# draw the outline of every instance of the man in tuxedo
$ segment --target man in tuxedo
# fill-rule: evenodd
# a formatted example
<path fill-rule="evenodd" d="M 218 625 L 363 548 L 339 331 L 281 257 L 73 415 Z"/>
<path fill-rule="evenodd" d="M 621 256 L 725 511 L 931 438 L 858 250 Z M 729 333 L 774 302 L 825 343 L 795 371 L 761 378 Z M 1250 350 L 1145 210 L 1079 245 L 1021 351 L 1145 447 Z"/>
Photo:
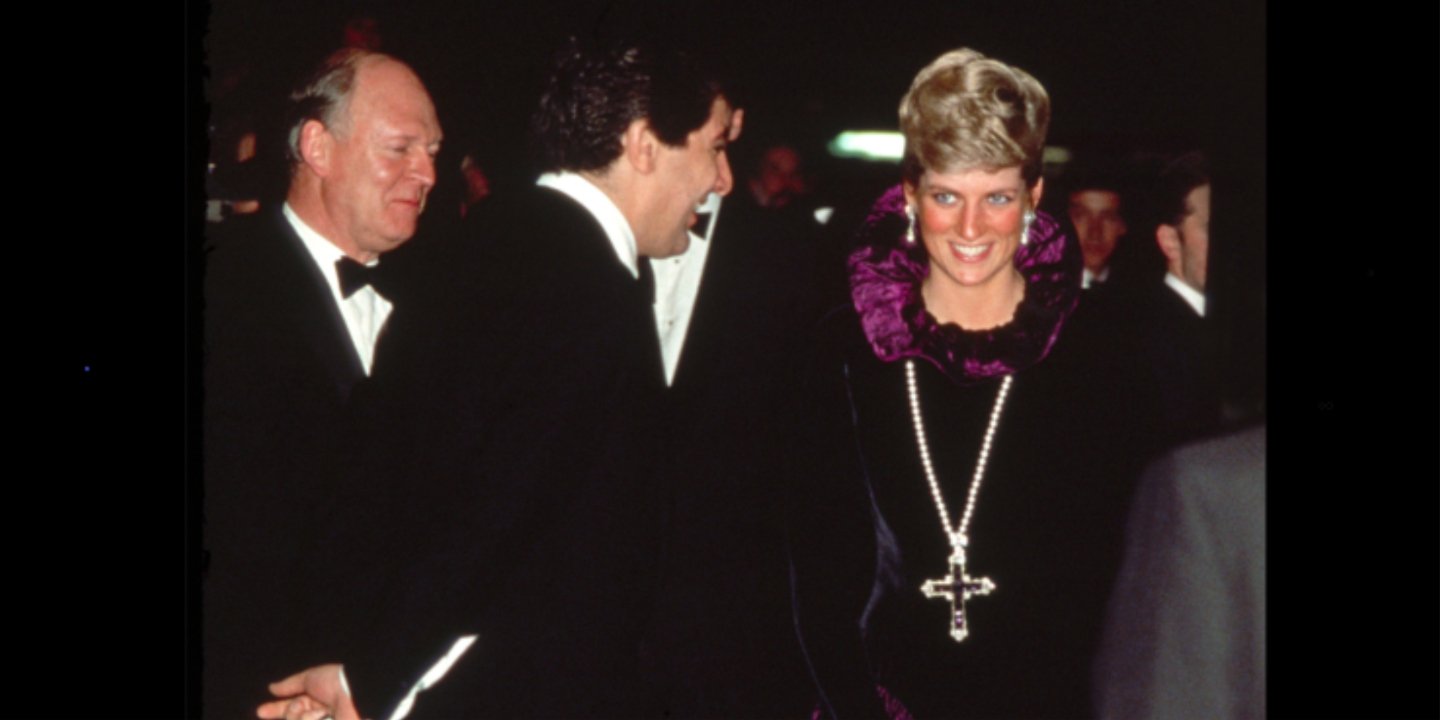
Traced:
<path fill-rule="evenodd" d="M 1161 199 L 1166 204 L 1161 222 L 1155 227 L 1155 239 L 1166 260 L 1167 275 L 1164 282 L 1199 317 L 1205 317 L 1206 268 L 1209 250 L 1209 236 L 1211 188 L 1204 159 L 1197 154 L 1190 154 L 1171 163 L 1161 174 L 1161 189 L 1169 195 Z"/>
<path fill-rule="evenodd" d="M 1152 290 L 1137 279 L 1156 280 L 1137 270 L 1135 257 L 1150 258 L 1153 246 L 1133 247 L 1133 239 L 1127 239 L 1127 216 L 1133 216 L 1134 193 L 1125 170 L 1108 157 L 1083 153 L 1071 164 L 1056 194 L 1055 214 L 1067 217 L 1074 226 L 1083 261 L 1080 298 L 1047 362 L 1056 373 L 1072 379 L 1065 386 L 1070 395 L 1061 412 L 1071 414 L 1066 423 L 1077 439 L 1074 447 L 1092 455 L 1076 459 L 1076 467 L 1093 469 L 1095 478 L 1131 477 L 1139 471 L 1116 452 L 1116 438 L 1127 437 L 1136 415 L 1135 379 L 1139 368 L 1128 363 L 1137 353 L 1135 315 L 1137 286 Z M 1124 470 L 1113 469 L 1115 461 L 1127 464 Z M 1125 493 L 1123 488 L 1107 482 L 1107 486 Z"/>
<path fill-rule="evenodd" d="M 1075 228 L 1081 247 L 1084 263 L 1082 286 L 1085 290 L 1108 281 L 1110 271 L 1109 262 L 1119 240 L 1126 233 L 1126 226 L 1121 211 L 1121 197 L 1114 185 L 1097 180 L 1076 186 L 1068 195 L 1067 212 Z"/>
<path fill-rule="evenodd" d="M 289 146 L 291 180 L 282 209 L 233 221 L 215 235 L 206 251 L 204 366 L 205 547 L 209 558 L 203 577 L 204 637 L 203 699 L 206 716 L 237 717 L 252 715 L 278 662 L 301 664 L 317 662 L 297 639 L 325 625 L 314 568 L 307 553 L 323 532 L 318 524 L 341 489 L 339 470 L 353 451 L 352 398 L 371 372 L 376 342 L 392 309 L 385 295 L 367 282 L 383 254 L 409 239 L 435 179 L 434 159 L 442 136 L 428 92 L 410 68 L 390 56 L 349 49 L 327 57 L 291 95 Z"/>
<path fill-rule="evenodd" d="M 1139 335 L 1139 369 L 1147 392 L 1141 394 L 1156 403 L 1148 412 L 1157 450 L 1213 432 L 1219 424 L 1220 392 L 1215 332 L 1207 317 L 1206 296 L 1211 190 L 1208 162 L 1199 152 L 1190 152 L 1166 162 L 1155 179 L 1151 204 L 1153 236 L 1167 264 L 1163 282 L 1155 284 L 1146 305 Z"/>
<path fill-rule="evenodd" d="M 779 717 L 805 712 L 813 698 L 790 623 L 788 575 L 778 508 L 785 477 L 783 465 L 797 422 L 802 351 L 820 311 L 817 224 L 802 214 L 791 216 L 753 205 L 739 192 L 730 198 L 711 197 L 707 216 L 684 254 L 650 261 L 656 280 L 655 317 L 670 388 L 666 393 L 667 453 L 665 484 L 669 498 L 666 546 L 655 612 L 647 628 L 642 653 L 650 715 L 670 717 Z M 731 129 L 738 136 L 740 110 Z"/>
<path fill-rule="evenodd" d="M 654 291 L 646 260 L 684 252 L 699 204 L 709 193 L 728 193 L 732 182 L 726 152 L 732 110 L 719 85 L 682 54 L 624 43 L 586 48 L 574 42 L 558 57 L 532 122 L 546 171 L 533 187 L 508 197 L 499 192 L 466 219 L 467 228 L 432 266 L 446 268 L 411 305 L 398 310 L 378 366 L 386 378 L 378 393 L 390 428 L 390 511 L 374 518 L 375 554 L 403 555 L 397 572 L 360 581 L 380 598 L 366 644 L 335 664 L 313 667 L 271 686 L 280 699 L 259 708 L 262 717 L 299 717 L 310 711 L 333 712 L 336 718 L 392 717 L 397 709 L 437 717 L 525 716 L 632 717 L 644 711 L 638 650 L 661 566 L 666 498 L 659 479 L 668 437 L 662 415 L 665 378 L 651 305 Z"/>

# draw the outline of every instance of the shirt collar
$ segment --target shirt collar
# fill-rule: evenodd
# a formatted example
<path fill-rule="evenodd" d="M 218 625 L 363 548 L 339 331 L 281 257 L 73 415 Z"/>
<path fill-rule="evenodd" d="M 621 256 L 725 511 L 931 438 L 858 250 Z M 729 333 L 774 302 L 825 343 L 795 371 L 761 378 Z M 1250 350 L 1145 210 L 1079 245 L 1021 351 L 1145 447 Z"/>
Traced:
<path fill-rule="evenodd" d="M 638 257 L 636 241 L 632 228 L 616 204 L 596 185 L 579 174 L 563 171 L 556 173 L 544 173 L 537 180 L 535 185 L 551 188 L 569 197 L 587 210 L 602 227 L 618 258 L 634 277 L 638 277 Z"/>
<path fill-rule="evenodd" d="M 300 218 L 293 210 L 287 201 L 282 208 L 282 213 L 299 237 L 318 265 L 333 270 L 335 263 L 345 256 L 344 252 L 336 245 L 317 232 Z M 372 267 L 379 264 L 378 257 L 365 264 Z"/>
<path fill-rule="evenodd" d="M 1178 277 L 1171 273 L 1167 273 L 1165 277 L 1165 283 L 1172 289 L 1201 317 L 1205 317 L 1206 301 L 1205 295 L 1191 287 Z"/>
<path fill-rule="evenodd" d="M 1087 268 L 1082 269 L 1082 289 L 1089 289 L 1093 285 L 1105 283 L 1108 279 L 1109 271 L 1111 269 L 1107 266 L 1102 268 L 1099 273 L 1095 273 Z"/>

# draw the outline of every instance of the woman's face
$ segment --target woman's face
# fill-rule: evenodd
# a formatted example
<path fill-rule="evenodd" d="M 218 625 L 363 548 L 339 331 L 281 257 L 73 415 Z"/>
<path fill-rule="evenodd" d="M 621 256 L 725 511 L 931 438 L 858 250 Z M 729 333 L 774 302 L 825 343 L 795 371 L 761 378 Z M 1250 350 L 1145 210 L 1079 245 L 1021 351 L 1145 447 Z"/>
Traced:
<path fill-rule="evenodd" d="M 1019 245 L 1024 211 L 1039 202 L 1043 179 L 1027 193 L 1019 165 L 992 171 L 974 169 L 946 174 L 927 169 L 916 186 L 905 185 L 906 200 L 917 211 L 917 232 L 921 235 L 930 259 L 930 283 L 944 283 L 942 290 L 986 290 L 998 293 L 1010 289 L 1010 283 L 1021 279 L 1012 262 Z"/>

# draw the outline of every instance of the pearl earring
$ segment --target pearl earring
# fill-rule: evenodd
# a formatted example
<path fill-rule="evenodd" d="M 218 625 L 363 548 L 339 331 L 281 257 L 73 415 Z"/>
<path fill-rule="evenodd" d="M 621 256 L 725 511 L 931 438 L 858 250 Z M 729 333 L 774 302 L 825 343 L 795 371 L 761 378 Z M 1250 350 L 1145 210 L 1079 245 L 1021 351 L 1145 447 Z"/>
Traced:
<path fill-rule="evenodd" d="M 1028 244 L 1028 237 L 1031 225 L 1036 217 L 1034 211 L 1026 209 L 1023 216 L 1022 233 L 1020 239 L 1020 243 L 1024 245 Z"/>
<path fill-rule="evenodd" d="M 914 246 L 916 242 L 915 234 L 916 214 L 912 206 L 906 205 L 906 212 L 908 219 L 908 224 L 905 236 L 905 241 L 907 245 Z"/>

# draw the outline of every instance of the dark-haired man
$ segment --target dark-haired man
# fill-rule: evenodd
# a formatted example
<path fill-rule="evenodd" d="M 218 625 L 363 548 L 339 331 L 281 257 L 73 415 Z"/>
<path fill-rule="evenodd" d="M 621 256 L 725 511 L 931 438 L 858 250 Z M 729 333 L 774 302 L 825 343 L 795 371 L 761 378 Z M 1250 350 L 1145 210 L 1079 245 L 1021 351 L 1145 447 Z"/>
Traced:
<path fill-rule="evenodd" d="M 1158 450 L 1207 434 L 1218 426 L 1220 397 L 1216 339 L 1213 324 L 1207 320 L 1206 285 L 1208 260 L 1211 186 L 1208 162 L 1202 154 L 1193 151 L 1170 160 L 1162 168 L 1153 184 L 1153 236 L 1167 264 L 1162 287 L 1155 287 L 1141 334 L 1141 368 L 1146 374 L 1147 397 L 1155 404 L 1149 414 Z"/>
<path fill-rule="evenodd" d="M 331 611 L 313 601 L 324 592 L 305 551 L 317 542 L 316 518 L 344 486 L 339 471 L 353 448 L 352 395 L 370 374 L 377 339 L 392 309 L 390 299 L 363 279 L 378 266 L 380 256 L 410 239 L 435 178 L 434 160 L 442 134 L 431 99 L 415 72 L 393 57 L 348 49 L 326 58 L 292 94 L 289 146 L 291 179 L 284 205 L 273 212 L 238 218 L 217 231 L 207 251 L 205 298 L 205 543 L 209 562 L 204 577 L 204 706 L 206 716 L 239 717 L 253 712 L 277 663 L 308 664 L 323 659 L 308 654 L 301 643 Z"/>
<path fill-rule="evenodd" d="M 1211 191 L 1208 181 L 1188 190 L 1181 201 L 1181 207 L 1174 217 L 1160 224 L 1156 230 L 1156 240 L 1166 259 L 1167 275 L 1165 281 L 1200 318 L 1205 316 L 1204 296 L 1209 243 L 1210 198 Z"/>
<path fill-rule="evenodd" d="M 379 394 L 388 405 L 387 423 L 400 429 L 392 457 L 392 488 L 404 488 L 375 534 L 410 554 L 370 636 L 371 647 L 338 664 L 313 668 L 272 687 L 283 699 L 260 708 L 266 718 L 324 708 L 338 717 L 388 717 L 396 707 L 434 716 L 634 717 L 643 710 L 638 646 L 656 589 L 662 550 L 664 495 L 658 483 L 666 432 L 660 408 L 665 381 L 652 309 L 653 291 L 645 259 L 684 252 L 697 205 L 711 192 L 726 194 L 732 183 L 726 152 L 732 110 L 720 87 L 683 57 L 634 46 L 583 48 L 572 44 L 557 60 L 533 121 L 547 171 L 532 189 L 508 197 L 498 193 L 467 218 L 465 237 L 446 250 L 445 273 L 397 315 L 380 364 L 390 381 Z"/>
<path fill-rule="evenodd" d="M 1126 231 L 1125 221 L 1121 213 L 1121 197 L 1115 189 L 1091 184 L 1069 192 L 1068 213 L 1076 229 L 1082 252 L 1084 264 L 1081 287 L 1088 289 L 1097 284 L 1102 284 L 1108 280 L 1110 270 L 1109 261 L 1115 250 L 1119 239 Z"/>

